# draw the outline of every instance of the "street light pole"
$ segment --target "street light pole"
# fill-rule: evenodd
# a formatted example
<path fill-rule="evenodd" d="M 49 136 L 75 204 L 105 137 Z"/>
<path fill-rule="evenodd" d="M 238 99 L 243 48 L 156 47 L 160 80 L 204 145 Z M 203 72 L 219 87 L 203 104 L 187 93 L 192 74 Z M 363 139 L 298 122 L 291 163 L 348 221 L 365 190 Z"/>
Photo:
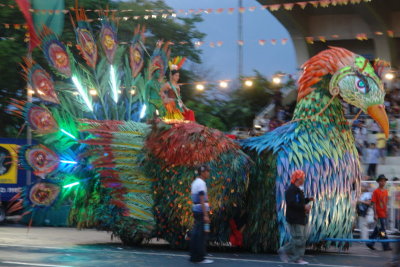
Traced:
<path fill-rule="evenodd" d="M 243 38 L 243 14 L 240 10 L 240 9 L 242 6 L 242 0 L 238 0 L 238 44 L 238 78 L 242 77 L 243 73 L 243 42 L 242 44 Z"/>

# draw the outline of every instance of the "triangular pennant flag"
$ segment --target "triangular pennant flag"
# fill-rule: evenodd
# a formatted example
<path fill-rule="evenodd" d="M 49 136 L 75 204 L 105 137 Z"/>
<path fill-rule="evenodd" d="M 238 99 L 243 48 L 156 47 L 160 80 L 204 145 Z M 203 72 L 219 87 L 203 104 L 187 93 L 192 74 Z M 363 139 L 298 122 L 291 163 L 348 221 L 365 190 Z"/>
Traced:
<path fill-rule="evenodd" d="M 239 7 L 239 11 L 240 13 L 244 13 L 245 12 L 245 8 L 243 7 Z"/>
<path fill-rule="evenodd" d="M 210 42 L 209 46 L 212 48 L 214 48 L 215 47 L 215 43 L 214 42 Z"/>
<path fill-rule="evenodd" d="M 206 11 L 206 13 L 210 14 L 213 13 L 213 9 L 212 8 L 208 8 Z"/>
<path fill-rule="evenodd" d="M 221 47 L 223 43 L 223 41 L 218 41 L 217 44 L 218 47 Z"/>
<path fill-rule="evenodd" d="M 248 8 L 250 12 L 251 10 L 251 12 L 255 11 L 256 7 L 257 6 L 253 6 Z"/>
<path fill-rule="evenodd" d="M 387 33 L 389 37 L 393 38 L 394 36 L 394 31 L 390 30 L 388 30 Z"/>
<path fill-rule="evenodd" d="M 258 41 L 261 46 L 264 46 L 266 42 L 266 40 L 260 40 Z"/>
<path fill-rule="evenodd" d="M 321 0 L 320 2 L 320 6 L 323 7 L 329 7 L 329 6 L 331 3 L 331 1 L 329 0 Z"/>
<path fill-rule="evenodd" d="M 293 9 L 294 3 L 287 3 L 283 4 L 285 10 L 292 10 Z"/>
<path fill-rule="evenodd" d="M 309 1 L 310 4 L 315 8 L 317 8 L 319 3 L 319 1 Z"/>
<path fill-rule="evenodd" d="M 287 43 L 288 39 L 287 38 L 283 38 L 281 41 L 282 45 L 285 45 Z"/>
<path fill-rule="evenodd" d="M 239 40 L 237 41 L 239 46 L 243 46 L 244 45 L 244 41 L 243 40 Z"/>
<path fill-rule="evenodd" d="M 322 42 L 326 42 L 326 38 L 323 36 L 319 36 L 318 39 Z"/>
<path fill-rule="evenodd" d="M 218 8 L 216 11 L 217 14 L 219 14 L 223 12 L 224 10 L 224 8 Z"/>
<path fill-rule="evenodd" d="M 305 37 L 307 43 L 309 44 L 313 44 L 314 42 L 314 38 L 312 37 Z"/>
<path fill-rule="evenodd" d="M 228 13 L 231 14 L 234 12 L 235 8 L 228 8 Z"/>
<path fill-rule="evenodd" d="M 199 47 L 205 43 L 202 41 L 197 41 L 196 43 L 195 41 L 195 46 L 198 47 Z"/>
<path fill-rule="evenodd" d="M 273 4 L 275 5 L 270 5 L 269 7 L 270 11 L 275 11 L 280 10 L 278 9 L 282 6 L 279 4 Z"/>
<path fill-rule="evenodd" d="M 356 35 L 356 39 L 361 41 L 368 40 L 368 38 L 366 34 L 364 33 L 360 33 Z"/>
<path fill-rule="evenodd" d="M 296 4 L 298 5 L 303 9 L 306 7 L 307 3 L 308 2 L 297 2 Z"/>
<path fill-rule="evenodd" d="M 276 39 L 271 39 L 271 43 L 272 45 L 276 45 L 277 41 Z"/>

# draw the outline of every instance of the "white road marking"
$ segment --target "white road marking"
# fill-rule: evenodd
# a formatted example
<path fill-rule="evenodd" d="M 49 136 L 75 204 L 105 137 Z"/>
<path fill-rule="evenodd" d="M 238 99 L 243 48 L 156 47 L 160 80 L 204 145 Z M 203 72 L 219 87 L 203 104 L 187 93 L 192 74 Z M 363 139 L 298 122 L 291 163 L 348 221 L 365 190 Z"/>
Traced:
<path fill-rule="evenodd" d="M 8 264 L 22 265 L 29 266 L 34 266 L 51 267 L 71 267 L 73 266 L 61 265 L 44 264 L 38 263 L 21 262 L 7 261 L 0 261 L 1 263 Z"/>
<path fill-rule="evenodd" d="M 253 259 L 234 258 L 218 257 L 213 256 L 209 259 L 215 259 L 232 261 L 249 262 L 271 263 L 282 264 L 292 264 L 290 263 L 284 263 L 280 261 L 261 260 Z M 151 252 L 139 251 L 125 250 L 126 252 L 134 254 L 145 255 L 171 256 L 176 257 L 183 257 L 187 258 L 190 257 L 186 254 L 161 253 Z M 20 247 L 39 248 L 55 249 L 60 250 L 65 250 L 66 247 L 46 247 L 42 246 L 22 245 L 0 244 L 0 246 Z M 309 266 L 313 266 L 336 267 L 358 267 L 355 265 L 336 265 L 317 263 L 310 263 Z M 349 254 L 331 253 L 335 255 L 362 257 L 377 257 L 379 256 L 363 255 L 353 255 Z M 82 250 L 93 251 L 94 249 L 83 248 L 79 248 L 73 247 L 75 248 L 68 247 L 70 249 L 77 249 Z M 112 252 L 120 252 L 120 250 L 118 251 L 110 249 L 103 249 L 102 251 L 107 250 L 105 251 Z M 62 266 L 60 265 L 35 265 L 38 266 Z M 330 253 L 320 253 L 326 255 Z"/>

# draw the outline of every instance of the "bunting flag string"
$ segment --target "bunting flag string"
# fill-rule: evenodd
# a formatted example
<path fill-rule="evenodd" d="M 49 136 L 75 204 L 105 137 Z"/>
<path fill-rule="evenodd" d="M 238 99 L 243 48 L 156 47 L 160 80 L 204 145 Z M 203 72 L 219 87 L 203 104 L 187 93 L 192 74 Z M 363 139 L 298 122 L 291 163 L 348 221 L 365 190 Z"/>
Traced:
<path fill-rule="evenodd" d="M 297 37 L 291 38 L 299 40 L 303 39 L 309 44 L 313 44 L 317 41 L 322 42 L 326 42 L 329 40 L 352 39 L 356 39 L 360 41 L 364 41 L 369 39 L 368 34 L 366 33 L 358 33 L 353 36 L 345 36 L 337 34 L 326 36 L 315 36 Z M 289 38 L 273 38 L 269 39 L 263 39 L 247 41 L 239 40 L 233 41 L 238 45 L 242 46 L 246 44 L 257 43 L 261 46 L 264 46 L 269 43 L 272 45 L 276 45 L 279 44 L 284 45 L 288 42 Z M 204 46 L 208 46 L 212 48 L 217 48 L 222 46 L 227 43 L 221 40 L 211 41 L 207 42 L 203 41 L 195 41 L 195 47 L 199 48 Z M 28 28 L 26 24 L 16 24 L 4 23 L 0 24 L 0 28 L 2 26 L 7 29 L 23 30 L 27 30 Z M 392 30 L 388 30 L 385 32 L 377 31 L 370 34 L 370 38 L 373 38 L 375 36 L 381 36 L 386 34 L 389 38 L 394 38 L 396 33 Z M 176 43 L 169 41 L 169 45 L 177 45 L 175 44 L 184 45 L 189 44 L 188 42 L 184 41 Z M 122 45 L 129 44 L 129 42 L 122 42 L 124 41 L 118 43 Z M 29 40 L 26 37 L 25 41 Z M 29 37 L 28 33 L 25 34 Z M 72 44 L 66 44 L 72 46 Z"/>
<path fill-rule="evenodd" d="M 132 16 L 137 18 L 144 17 L 142 18 L 154 16 L 165 18 L 176 17 L 178 13 L 179 15 L 200 14 L 220 14 L 225 12 L 229 14 L 236 12 L 244 13 L 245 12 L 253 12 L 257 10 L 265 10 L 267 9 L 273 12 L 281 10 L 290 11 L 297 7 L 304 10 L 306 7 L 319 8 L 323 8 L 339 6 L 344 6 L 350 4 L 354 5 L 358 4 L 371 2 L 373 0 L 310 0 L 308 1 L 301 1 L 297 2 L 265 5 L 248 7 L 226 8 L 215 8 L 193 9 L 180 9 L 176 10 L 172 9 L 164 10 L 166 9 L 145 9 L 149 14 L 142 16 Z M 72 6 L 70 9 L 56 10 L 48 10 L 30 9 L 29 12 L 37 14 L 57 14 L 62 13 L 66 14 L 75 10 Z M 136 12 L 136 10 L 130 9 L 125 9 L 121 10 L 115 9 L 110 10 L 92 9 L 85 9 L 86 12 L 92 12 L 100 14 L 103 11 L 115 13 L 119 12 L 123 13 Z M 0 7 L 18 8 L 16 5 L 9 5 L 0 3 Z"/>

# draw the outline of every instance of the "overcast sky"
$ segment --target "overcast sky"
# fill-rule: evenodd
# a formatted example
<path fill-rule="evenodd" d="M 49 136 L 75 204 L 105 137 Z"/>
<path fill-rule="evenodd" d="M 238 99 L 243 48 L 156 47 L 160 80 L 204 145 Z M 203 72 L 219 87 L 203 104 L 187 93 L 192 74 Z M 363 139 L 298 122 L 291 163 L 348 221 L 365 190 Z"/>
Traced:
<path fill-rule="evenodd" d="M 244 75 L 253 75 L 254 68 L 259 71 L 264 75 L 270 76 L 276 72 L 281 71 L 292 74 L 296 72 L 296 64 L 294 48 L 289 35 L 285 28 L 275 18 L 272 14 L 265 10 L 260 10 L 260 4 L 254 0 L 243 0 L 243 6 L 248 7 L 257 6 L 256 10 L 252 12 L 246 10 L 243 14 L 243 23 L 244 43 L 243 47 L 244 55 Z M 217 14 L 215 13 L 202 15 L 205 20 L 197 25 L 199 30 L 207 34 L 204 40 L 205 44 L 201 46 L 203 52 L 202 61 L 206 68 L 211 68 L 216 79 L 236 79 L 238 71 L 237 41 L 238 39 L 237 29 L 238 21 L 238 13 L 236 11 L 230 15 L 225 9 L 223 13 Z M 183 9 L 232 8 L 238 7 L 238 0 L 164 0 L 167 4 L 176 10 Z M 224 41 L 221 47 L 210 48 L 209 43 L 218 41 Z M 268 42 L 263 46 L 259 45 L 258 40 L 264 39 Z M 280 41 L 282 38 L 288 38 L 287 44 L 282 45 Z M 277 39 L 277 44 L 273 46 L 270 42 L 271 39 Z"/>

